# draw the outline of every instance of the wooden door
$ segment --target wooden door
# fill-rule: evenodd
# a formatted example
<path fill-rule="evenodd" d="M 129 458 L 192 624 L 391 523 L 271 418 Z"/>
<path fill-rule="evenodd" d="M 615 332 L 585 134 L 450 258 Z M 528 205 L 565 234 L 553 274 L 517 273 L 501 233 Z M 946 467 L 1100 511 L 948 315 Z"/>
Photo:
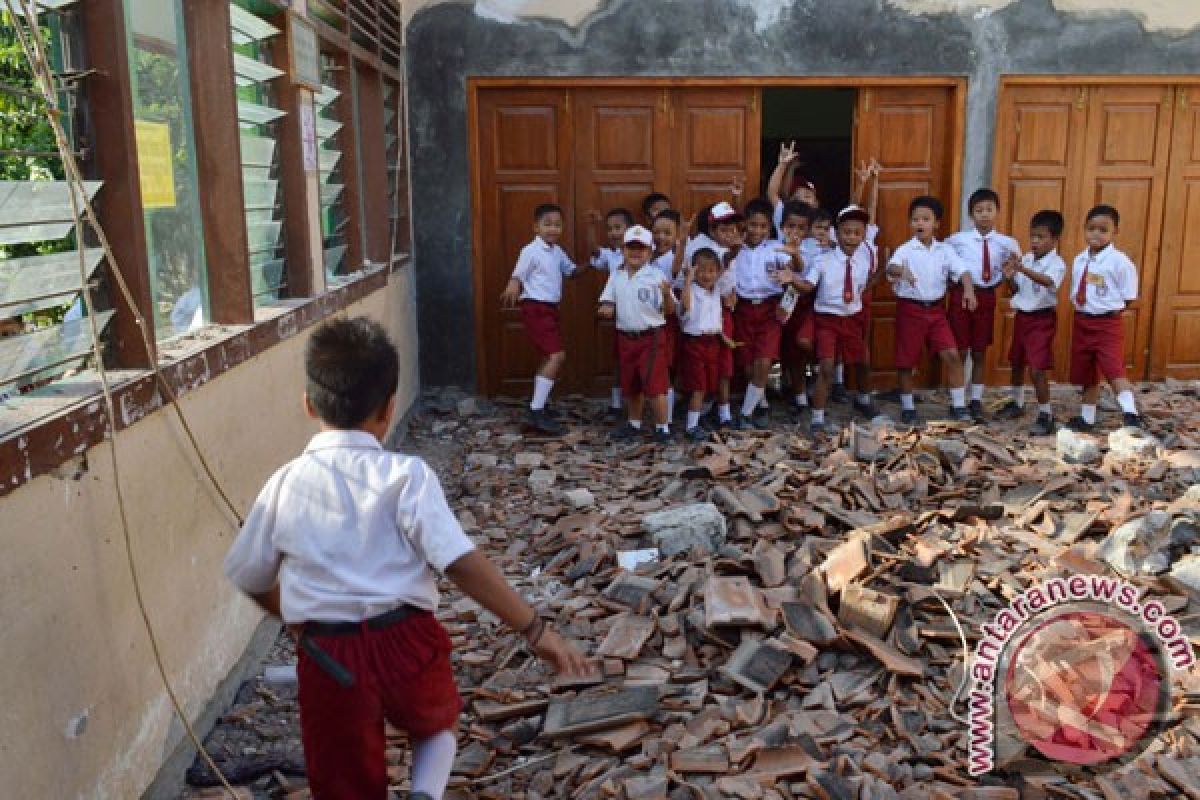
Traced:
<path fill-rule="evenodd" d="M 1176 98 L 1160 266 L 1151 345 L 1151 379 L 1161 379 L 1168 376 L 1185 379 L 1200 379 L 1200 271 L 1194 267 L 1195 254 L 1200 252 L 1200 88 L 1179 86 L 1175 90 Z"/>
<path fill-rule="evenodd" d="M 1046 209 L 1060 211 L 1068 221 L 1058 250 L 1069 266 L 1074 256 L 1083 249 L 1082 220 L 1078 184 L 1086 151 L 1084 144 L 1088 118 L 1086 88 L 1078 86 L 1014 86 L 1003 91 L 997 117 L 994 186 L 1002 201 L 996 227 L 1018 239 L 1025 253 L 1029 250 L 1029 221 L 1036 212 Z M 1008 292 L 1001 290 L 997 314 L 995 342 L 988 355 L 988 382 L 996 386 L 1009 383 L 1011 375 L 1008 344 L 1012 341 L 1013 319 Z M 1060 288 L 1060 307 L 1069 310 L 1060 316 L 1055 358 L 1059 378 L 1065 380 L 1068 362 L 1070 325 L 1069 280 Z"/>
<path fill-rule="evenodd" d="M 672 188 L 670 196 L 675 207 L 687 216 L 710 204 L 730 198 L 731 183 L 735 176 L 743 178 L 747 187 L 758 187 L 760 182 L 761 89 L 747 87 L 690 87 L 672 90 L 671 121 L 673 143 Z"/>
<path fill-rule="evenodd" d="M 477 136 L 479 176 L 474 223 L 482 228 L 475 240 L 482 248 L 476 259 L 480 272 L 476 282 L 478 315 L 482 330 L 478 332 L 480 374 L 487 393 L 517 397 L 526 396 L 541 358 L 525 338 L 518 312 L 501 311 L 499 298 L 514 268 L 519 251 L 533 238 L 533 212 L 542 203 L 558 203 L 568 210 L 573 202 L 573 154 L 568 95 L 564 89 L 491 89 L 478 92 Z M 573 218 L 566 214 L 563 242 L 569 246 L 573 239 Z M 568 280 L 563 295 L 569 296 L 573 289 Z"/>
<path fill-rule="evenodd" d="M 576 235 L 571 252 L 578 265 L 588 261 L 590 244 L 606 245 L 604 216 L 610 209 L 625 208 L 641 223 L 641 201 L 650 192 L 671 190 L 672 142 L 670 127 L 670 98 L 668 89 L 648 87 L 639 89 L 609 88 L 580 89 L 573 92 L 575 152 L 575 200 L 573 210 Z M 608 277 L 606 273 L 588 270 L 577 279 L 575 290 L 562 307 L 568 342 L 568 381 L 579 391 L 594 395 L 607 393 L 616 378 L 613 351 L 613 322 L 596 318 L 596 302 Z"/>
<path fill-rule="evenodd" d="M 878 240 L 881 261 L 886 261 L 892 251 L 911 237 L 908 219 L 908 205 L 914 197 L 927 194 L 939 197 L 946 205 L 947 217 L 942 226 L 942 235 L 957 228 L 957 204 L 954 197 L 954 159 L 957 154 L 958 140 L 953 105 L 956 93 L 953 87 L 869 87 L 859 91 L 854 130 L 854 164 L 874 158 L 882 165 L 876 222 L 881 228 Z M 870 346 L 874 380 L 877 387 L 889 388 L 895 385 L 894 339 L 896 298 L 885 280 L 874 292 Z M 920 381 L 927 384 L 935 383 L 938 377 L 930 361 L 921 371 Z"/>

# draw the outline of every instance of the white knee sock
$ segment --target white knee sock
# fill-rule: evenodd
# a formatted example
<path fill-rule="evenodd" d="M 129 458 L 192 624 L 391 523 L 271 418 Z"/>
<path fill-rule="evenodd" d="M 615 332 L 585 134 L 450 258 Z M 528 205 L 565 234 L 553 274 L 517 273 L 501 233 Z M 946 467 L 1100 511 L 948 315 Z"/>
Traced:
<path fill-rule="evenodd" d="M 1124 413 L 1137 414 L 1137 409 L 1135 399 L 1131 390 L 1126 390 L 1118 393 L 1116 400 Z"/>
<path fill-rule="evenodd" d="M 844 364 L 838 362 L 835 367 L 835 377 L 834 382 L 837 384 L 844 384 Z"/>
<path fill-rule="evenodd" d="M 1096 419 L 1096 413 L 1097 409 L 1096 405 L 1083 404 L 1081 407 L 1081 416 L 1088 424 L 1094 424 Z"/>
<path fill-rule="evenodd" d="M 1024 385 L 1020 386 L 1012 386 L 1010 390 L 1013 403 L 1019 408 L 1023 408 L 1025 397 Z"/>
<path fill-rule="evenodd" d="M 751 416 L 758 405 L 763 393 L 763 389 L 752 384 L 748 384 L 746 388 L 746 392 L 741 411 L 742 416 Z"/>
<path fill-rule="evenodd" d="M 812 422 L 819 424 L 824 423 L 825 413 L 824 409 L 813 409 L 811 413 L 812 413 Z"/>
<path fill-rule="evenodd" d="M 687 413 L 686 426 L 686 430 L 692 430 L 698 426 L 700 417 L 700 412 L 696 411 L 689 411 Z"/>
<path fill-rule="evenodd" d="M 900 398 L 902 410 L 911 411 L 915 410 L 915 402 L 913 394 L 909 393 L 910 394 L 901 394 Z"/>
<path fill-rule="evenodd" d="M 1039 413 L 1043 413 L 1049 415 L 1053 414 L 1052 404 L 1039 404 L 1038 409 Z"/>
<path fill-rule="evenodd" d="M 732 419 L 731 405 L 727 403 L 718 405 L 718 417 L 721 422 L 730 422 Z"/>
<path fill-rule="evenodd" d="M 622 391 L 618 386 L 611 389 L 610 407 L 614 409 L 620 409 L 622 406 Z"/>
<path fill-rule="evenodd" d="M 447 786 L 457 749 L 456 739 L 452 731 L 444 731 L 413 743 L 413 762 L 411 780 L 413 793 L 424 792 L 436 800 L 440 800 Z"/>
<path fill-rule="evenodd" d="M 960 408 L 965 406 L 965 391 L 962 387 L 950 388 L 951 403 L 954 408 Z"/>
<path fill-rule="evenodd" d="M 535 411 L 540 411 L 544 408 L 555 382 L 551 379 L 539 375 L 535 376 L 534 385 L 533 397 L 530 404 L 530 408 Z"/>
<path fill-rule="evenodd" d="M 971 384 L 971 399 L 974 401 L 982 401 L 984 393 L 985 387 L 983 384 Z"/>
<path fill-rule="evenodd" d="M 799 392 L 794 395 L 794 404 L 799 407 L 804 407 L 808 406 L 808 396 L 806 392 Z"/>
<path fill-rule="evenodd" d="M 668 388 L 666 396 L 667 410 L 667 415 L 668 419 L 673 419 L 674 407 L 676 398 L 674 388 Z"/>

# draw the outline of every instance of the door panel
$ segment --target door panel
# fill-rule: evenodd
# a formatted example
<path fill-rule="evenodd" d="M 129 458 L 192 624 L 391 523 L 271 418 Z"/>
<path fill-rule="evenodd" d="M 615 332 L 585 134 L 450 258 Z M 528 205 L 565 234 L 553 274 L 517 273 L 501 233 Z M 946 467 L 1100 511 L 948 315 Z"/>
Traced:
<path fill-rule="evenodd" d="M 747 187 L 759 186 L 759 162 L 761 119 L 759 108 L 760 90 L 747 87 L 724 88 L 698 87 L 674 89 L 671 93 L 672 138 L 675 147 L 672 170 L 673 186 L 670 196 L 676 207 L 687 216 L 712 203 L 729 199 L 732 179 L 736 176 L 744 178 Z"/>

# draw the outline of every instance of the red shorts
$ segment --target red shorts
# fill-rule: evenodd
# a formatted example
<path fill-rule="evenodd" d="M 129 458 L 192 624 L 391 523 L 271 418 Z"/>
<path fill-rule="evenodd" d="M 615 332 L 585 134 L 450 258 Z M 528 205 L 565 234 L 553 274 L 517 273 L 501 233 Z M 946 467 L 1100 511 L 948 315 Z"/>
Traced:
<path fill-rule="evenodd" d="M 719 375 L 721 379 L 730 379 L 735 375 L 734 362 L 734 350 L 728 347 L 722 347 L 719 359 Z M 732 341 L 735 334 L 734 316 L 730 310 L 722 308 L 722 327 L 724 335 Z"/>
<path fill-rule="evenodd" d="M 667 347 L 667 335 L 663 326 L 641 335 L 632 335 L 617 331 L 619 373 L 622 392 L 627 396 L 646 395 L 651 397 L 665 395 L 669 386 Z"/>
<path fill-rule="evenodd" d="M 739 297 L 734 313 L 735 340 L 740 344 L 735 353 L 738 365 L 744 369 L 759 360 L 775 361 L 779 359 L 783 327 L 777 317 L 779 298 L 776 296 L 755 304 Z"/>
<path fill-rule="evenodd" d="M 867 359 L 866 347 L 862 334 L 861 324 L 856 315 L 844 316 L 816 313 L 815 318 L 815 346 L 818 360 L 839 360 L 846 365 L 854 365 L 866 363 Z"/>
<path fill-rule="evenodd" d="M 972 313 L 963 308 L 963 288 L 957 284 L 950 288 L 947 316 L 959 352 L 983 352 L 992 344 L 995 321 L 996 293 L 994 289 L 975 288 L 977 307 Z"/>
<path fill-rule="evenodd" d="M 384 720 L 409 734 L 410 739 L 423 739 L 454 727 L 462 706 L 454 681 L 449 656 L 452 642 L 432 614 L 423 611 L 382 630 L 370 630 L 344 635 L 312 637 L 319 647 L 354 675 L 354 684 L 346 689 L 339 685 L 300 648 L 298 660 L 300 723 L 309 785 L 314 797 L 338 800 L 364 799 L 383 800 L 389 796 Z"/>
<path fill-rule="evenodd" d="M 728 350 L 718 335 L 691 336 L 682 335 L 681 364 L 682 387 L 685 392 L 692 393 L 696 392 L 713 393 L 718 392 L 720 377 L 720 363 L 723 351 Z"/>
<path fill-rule="evenodd" d="M 559 313 L 557 305 L 531 300 L 523 300 L 520 304 L 520 313 L 524 328 L 535 348 L 544 356 L 550 356 L 564 351 L 559 319 Z"/>
<path fill-rule="evenodd" d="M 1009 362 L 1015 367 L 1027 366 L 1036 371 L 1046 371 L 1054 368 L 1053 348 L 1057 322 L 1057 316 L 1054 309 L 1048 309 L 1036 312 L 1028 312 L 1016 311 L 1014 317 L 1013 339 L 1009 353 Z"/>
<path fill-rule="evenodd" d="M 1110 380 L 1126 377 L 1123 340 L 1124 324 L 1120 314 L 1103 317 L 1091 317 L 1076 311 L 1074 317 L 1071 346 L 1070 379 L 1073 384 L 1085 387 L 1098 385 L 1102 378 Z"/>
<path fill-rule="evenodd" d="M 899 369 L 913 369 L 919 364 L 923 346 L 927 346 L 932 354 L 956 350 L 955 340 L 946 317 L 945 311 L 941 304 L 926 306 L 918 302 L 898 297 L 896 314 L 895 353 L 895 366 Z"/>
<path fill-rule="evenodd" d="M 785 346 L 796 345 L 803 343 L 810 345 L 815 341 L 815 314 L 814 307 L 815 297 L 810 293 L 800 298 L 784 329 L 784 338 Z"/>

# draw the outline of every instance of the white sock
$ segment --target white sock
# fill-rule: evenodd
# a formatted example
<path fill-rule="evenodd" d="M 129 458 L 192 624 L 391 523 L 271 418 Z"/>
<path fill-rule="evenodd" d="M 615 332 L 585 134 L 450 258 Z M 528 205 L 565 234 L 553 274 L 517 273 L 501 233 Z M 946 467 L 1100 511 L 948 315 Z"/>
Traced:
<path fill-rule="evenodd" d="M 554 385 L 554 380 L 538 375 L 535 375 L 533 397 L 530 406 L 532 410 L 537 411 L 543 410 Z"/>
<path fill-rule="evenodd" d="M 871 395 L 867 393 L 859 392 L 857 395 L 857 400 L 860 405 L 865 405 L 871 402 Z"/>
<path fill-rule="evenodd" d="M 761 398 L 763 390 L 752 383 L 747 385 L 745 397 L 741 410 L 741 415 L 747 417 L 751 415 L 757 407 Z"/>
<path fill-rule="evenodd" d="M 808 397 L 806 393 L 799 393 L 794 395 L 794 402 L 796 406 L 803 407 L 807 407 L 809 402 Z"/>
<path fill-rule="evenodd" d="M 971 399 L 974 401 L 982 401 L 985 387 L 983 384 L 971 384 Z"/>
<path fill-rule="evenodd" d="M 960 408 L 964 407 L 966 403 L 965 400 L 966 393 L 963 387 L 950 388 L 951 403 L 954 408 Z"/>
<path fill-rule="evenodd" d="M 969 380 L 973 370 L 973 357 L 969 350 L 963 354 L 964 388 L 969 384 Z"/>
<path fill-rule="evenodd" d="M 1124 413 L 1137 414 L 1137 409 L 1135 399 L 1131 390 L 1125 390 L 1117 394 L 1117 401 Z"/>
<path fill-rule="evenodd" d="M 448 783 L 457 749 L 456 739 L 452 731 L 443 731 L 430 737 L 416 741 L 412 744 L 413 760 L 411 775 L 412 793 L 423 792 L 438 800 L 442 797 Z"/>
<path fill-rule="evenodd" d="M 1081 406 L 1081 416 L 1088 424 L 1095 424 L 1097 406 L 1085 404 Z"/>
<path fill-rule="evenodd" d="M 1025 399 L 1025 388 L 1022 384 L 1021 386 L 1012 386 L 1010 390 L 1012 402 L 1019 408 L 1023 408 Z"/>
<path fill-rule="evenodd" d="M 718 405 L 718 416 L 720 421 L 724 422 L 728 422 L 732 421 L 732 416 L 731 405 L 727 403 Z"/>
<path fill-rule="evenodd" d="M 656 422 L 655 428 L 656 432 L 664 432 L 669 433 L 669 423 L 665 424 L 657 424 Z"/>
<path fill-rule="evenodd" d="M 1043 413 L 1051 416 L 1053 412 L 1051 404 L 1039 404 L 1038 409 L 1039 413 Z"/>
<path fill-rule="evenodd" d="M 835 367 L 835 384 L 844 384 L 844 364 L 838 362 Z"/>
<path fill-rule="evenodd" d="M 666 396 L 667 408 L 667 415 L 668 419 L 673 418 L 673 414 L 675 402 L 675 392 L 673 388 L 668 388 Z"/>
<path fill-rule="evenodd" d="M 823 423 L 825 418 L 825 413 L 824 409 L 816 409 L 814 408 L 811 413 L 812 413 L 812 423 Z"/>
<path fill-rule="evenodd" d="M 915 405 L 914 396 L 911 394 L 901 394 L 901 404 L 902 410 L 911 411 L 915 410 Z"/>
<path fill-rule="evenodd" d="M 622 391 L 618 386 L 611 389 L 610 403 L 610 407 L 614 409 L 620 409 L 622 406 Z"/>
<path fill-rule="evenodd" d="M 687 411 L 686 429 L 690 431 L 698 426 L 700 417 L 700 412 L 696 411 L 691 411 Z"/>

